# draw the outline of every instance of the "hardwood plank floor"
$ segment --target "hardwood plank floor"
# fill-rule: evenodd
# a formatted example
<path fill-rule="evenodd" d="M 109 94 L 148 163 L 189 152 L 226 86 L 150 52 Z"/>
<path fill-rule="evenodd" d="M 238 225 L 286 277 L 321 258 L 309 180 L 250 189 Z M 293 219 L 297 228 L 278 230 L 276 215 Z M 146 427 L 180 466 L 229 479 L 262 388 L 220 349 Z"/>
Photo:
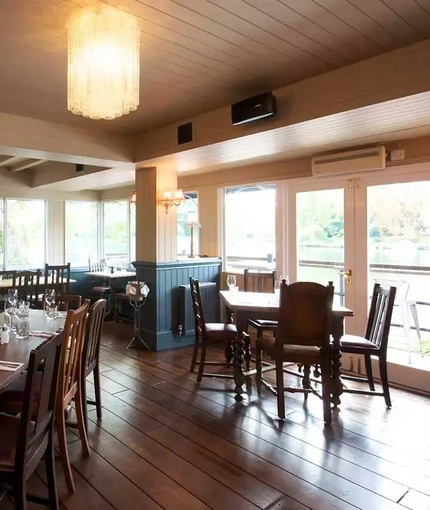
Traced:
<path fill-rule="evenodd" d="M 57 467 L 62 510 L 92 509 L 99 510 L 169 509 L 264 510 L 353 510 L 430 509 L 430 435 L 428 431 L 430 399 L 393 389 L 393 408 L 387 411 L 382 398 L 348 395 L 343 396 L 340 413 L 334 414 L 332 427 L 323 427 L 321 400 L 310 396 L 305 404 L 301 394 L 289 394 L 286 398 L 287 418 L 283 424 L 277 419 L 275 398 L 265 390 L 260 398 L 252 387 L 242 403 L 234 401 L 233 381 L 207 378 L 197 385 L 195 375 L 188 371 L 191 358 L 191 348 L 155 353 L 125 348 L 132 333 L 130 326 L 107 323 L 101 351 L 103 419 L 98 423 L 94 409 L 89 412 L 90 459 L 82 459 L 80 442 L 72 430 L 67 437 L 76 485 L 76 494 L 67 494 L 59 463 Z M 35 493 L 45 490 L 44 469 L 41 465 L 31 482 L 31 488 Z M 5 498 L 0 504 L 0 510 L 14 508 Z M 220 358 L 223 352 L 221 348 L 213 350 L 213 356 Z M 93 395 L 93 384 L 89 378 L 88 393 Z M 288 374 L 285 378 L 297 382 L 297 378 Z"/>

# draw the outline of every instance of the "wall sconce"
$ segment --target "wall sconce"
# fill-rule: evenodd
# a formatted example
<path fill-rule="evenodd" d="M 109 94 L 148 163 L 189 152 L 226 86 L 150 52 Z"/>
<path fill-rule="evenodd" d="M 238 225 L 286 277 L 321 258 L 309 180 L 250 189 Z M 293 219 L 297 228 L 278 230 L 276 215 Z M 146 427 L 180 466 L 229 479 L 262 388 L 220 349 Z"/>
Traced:
<path fill-rule="evenodd" d="M 164 206 L 167 215 L 169 208 L 173 206 L 173 205 L 178 206 L 185 200 L 185 198 L 181 189 L 176 190 L 172 192 L 173 191 L 165 191 L 163 195 L 163 197 L 160 201 L 160 204 Z"/>
<path fill-rule="evenodd" d="M 195 258 L 196 256 L 194 253 L 194 230 L 200 228 L 201 226 L 198 220 L 198 216 L 197 212 L 188 212 L 186 221 L 186 225 L 189 227 L 190 231 L 190 253 L 189 258 Z"/>
<path fill-rule="evenodd" d="M 131 203 L 136 204 L 136 193 L 135 189 L 132 193 L 130 200 Z"/>

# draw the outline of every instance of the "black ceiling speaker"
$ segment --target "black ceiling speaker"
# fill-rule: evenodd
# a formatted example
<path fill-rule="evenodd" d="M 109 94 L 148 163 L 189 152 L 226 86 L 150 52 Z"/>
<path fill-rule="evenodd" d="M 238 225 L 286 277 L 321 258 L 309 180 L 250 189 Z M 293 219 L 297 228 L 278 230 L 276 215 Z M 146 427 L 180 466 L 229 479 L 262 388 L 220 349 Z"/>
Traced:
<path fill-rule="evenodd" d="M 264 118 L 274 116 L 276 112 L 276 98 L 270 91 L 241 101 L 232 105 L 231 112 L 232 124 L 237 125 L 255 121 Z"/>
<path fill-rule="evenodd" d="M 192 122 L 191 122 L 184 124 L 177 127 L 177 141 L 178 145 L 186 143 L 193 141 L 193 129 Z"/>
<path fill-rule="evenodd" d="M 78 172 L 82 172 L 84 169 L 84 165 L 82 164 L 76 164 L 75 167 L 75 171 Z"/>

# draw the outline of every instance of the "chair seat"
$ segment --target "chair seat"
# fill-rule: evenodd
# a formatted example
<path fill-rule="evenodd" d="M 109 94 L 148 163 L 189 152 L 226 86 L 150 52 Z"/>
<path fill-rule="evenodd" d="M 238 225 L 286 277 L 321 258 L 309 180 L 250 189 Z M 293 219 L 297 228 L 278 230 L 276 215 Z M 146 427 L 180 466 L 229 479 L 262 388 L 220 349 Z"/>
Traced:
<path fill-rule="evenodd" d="M 321 351 L 319 347 L 315 346 L 311 346 L 294 344 L 294 339 L 291 339 L 291 343 L 284 343 L 282 350 L 282 357 L 283 361 L 299 362 L 306 364 L 308 360 L 310 365 L 318 361 L 321 356 Z M 275 338 L 268 338 L 265 337 L 257 339 L 257 344 L 262 350 L 264 352 L 273 357 L 275 357 Z"/>
<path fill-rule="evenodd" d="M 251 319 L 248 321 L 250 325 L 256 328 L 262 328 L 268 330 L 276 330 L 278 325 L 278 322 L 273 320 L 257 319 Z"/>
<path fill-rule="evenodd" d="M 17 442 L 20 426 L 20 417 L 12 416 L 5 414 L 0 414 L 0 429 L 1 433 L 0 450 L 0 469 L 13 471 L 15 463 L 15 455 Z"/>
<path fill-rule="evenodd" d="M 367 349 L 378 350 L 378 347 L 370 341 L 363 337 L 352 335 L 344 335 L 341 340 L 341 350 L 345 348 L 360 348 Z"/>
<path fill-rule="evenodd" d="M 129 300 L 129 296 L 124 292 L 115 292 L 115 299 L 118 300 Z"/>
<path fill-rule="evenodd" d="M 91 289 L 92 293 L 105 294 L 109 293 L 111 292 L 111 288 L 107 286 L 95 286 Z"/>
<path fill-rule="evenodd" d="M 206 332 L 209 337 L 220 337 L 227 340 L 234 339 L 237 334 L 237 329 L 234 324 L 224 323 L 206 323 Z"/>
<path fill-rule="evenodd" d="M 15 415 L 21 412 L 24 396 L 26 384 L 26 373 L 23 373 L 11 384 L 7 388 L 6 390 L 0 393 L 0 412 Z M 36 374 L 35 379 L 36 388 L 40 388 L 42 380 L 40 374 Z M 34 403 L 37 407 L 38 397 L 38 390 L 36 390 L 35 399 Z M 37 409 L 35 409 L 33 413 L 37 414 Z"/>

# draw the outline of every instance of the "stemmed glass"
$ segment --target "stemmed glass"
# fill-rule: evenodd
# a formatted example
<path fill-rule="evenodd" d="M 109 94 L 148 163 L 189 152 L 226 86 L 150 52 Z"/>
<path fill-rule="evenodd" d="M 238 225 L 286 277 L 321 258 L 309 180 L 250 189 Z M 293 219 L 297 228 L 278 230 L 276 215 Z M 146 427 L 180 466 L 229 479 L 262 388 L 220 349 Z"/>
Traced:
<path fill-rule="evenodd" d="M 228 275 L 227 278 L 227 284 L 229 288 L 229 291 L 232 292 L 234 291 L 234 287 L 236 286 L 236 276 L 234 275 Z"/>
<path fill-rule="evenodd" d="M 46 289 L 45 292 L 45 301 L 46 305 L 48 308 L 52 307 L 55 303 L 55 289 Z"/>
<path fill-rule="evenodd" d="M 5 307 L 4 324 L 9 330 L 14 330 L 16 326 L 16 313 L 18 302 L 18 289 L 8 289 L 8 293 L 5 302 Z"/>

